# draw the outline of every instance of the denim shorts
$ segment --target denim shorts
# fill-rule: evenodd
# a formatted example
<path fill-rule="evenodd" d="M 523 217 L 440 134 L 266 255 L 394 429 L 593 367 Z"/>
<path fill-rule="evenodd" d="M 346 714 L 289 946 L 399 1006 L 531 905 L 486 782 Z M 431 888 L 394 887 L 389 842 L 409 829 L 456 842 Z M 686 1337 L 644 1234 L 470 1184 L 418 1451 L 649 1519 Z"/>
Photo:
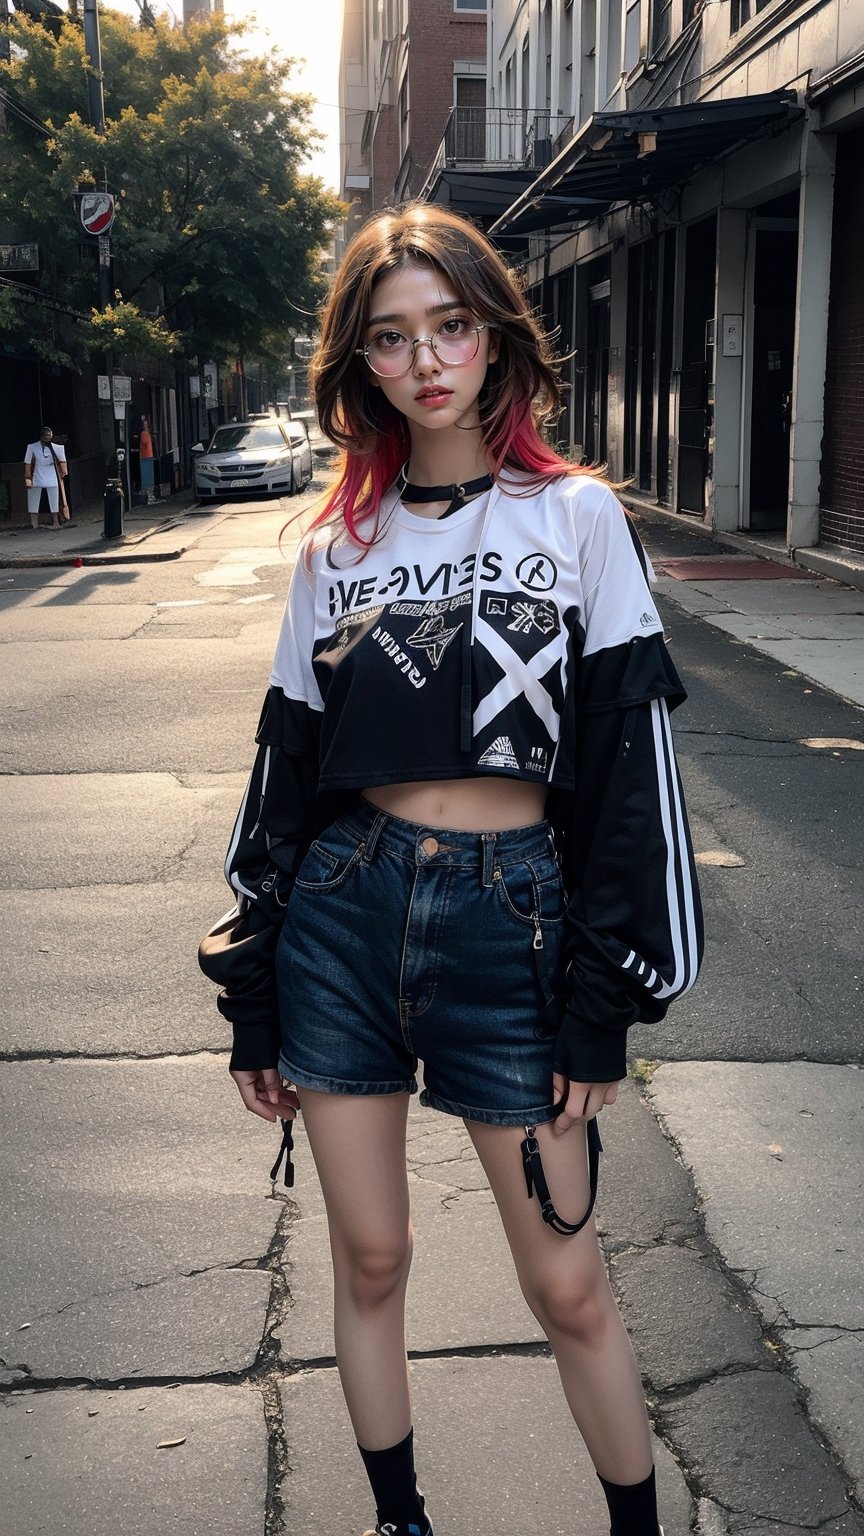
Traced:
<path fill-rule="evenodd" d="M 549 827 L 545 822 L 504 832 L 468 833 L 426 826 L 387 815 L 361 798 L 314 842 L 301 865 L 288 904 L 276 960 L 282 1039 L 280 1071 L 297 1085 L 332 1093 L 378 1095 L 415 1091 L 418 1060 L 423 1061 L 423 1105 L 472 1120 L 501 1125 L 537 1124 L 553 1120 L 552 1053 L 560 1019 L 563 976 L 565 894 Z"/>

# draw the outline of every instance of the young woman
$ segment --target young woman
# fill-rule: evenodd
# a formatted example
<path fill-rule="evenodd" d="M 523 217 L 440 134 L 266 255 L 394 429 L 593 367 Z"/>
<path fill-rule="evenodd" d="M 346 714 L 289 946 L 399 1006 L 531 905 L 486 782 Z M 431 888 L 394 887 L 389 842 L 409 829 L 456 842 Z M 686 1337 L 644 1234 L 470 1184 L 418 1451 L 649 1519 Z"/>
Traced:
<path fill-rule="evenodd" d="M 372 217 L 346 251 L 327 305 L 314 375 L 320 424 L 345 453 L 340 476 L 297 562 L 257 740 L 260 748 L 230 844 L 226 873 L 239 900 L 227 962 L 209 969 L 226 986 L 218 1004 L 236 1032 L 231 1070 L 247 1109 L 272 1121 L 301 1109 L 326 1200 L 334 1270 L 336 1354 L 348 1407 L 385 1536 L 429 1536 L 431 1526 L 415 1481 L 403 1308 L 412 1247 L 404 1137 L 418 1058 L 424 1063 L 423 1104 L 463 1119 L 495 1195 L 524 1295 L 551 1343 L 569 1406 L 604 1486 L 614 1536 L 658 1536 L 649 1430 L 637 1366 L 607 1279 L 590 1215 L 599 1143 L 594 1117 L 617 1097 L 629 1024 L 657 1020 L 697 976 L 702 920 L 667 712 L 684 698 L 646 581 L 646 562 L 622 506 L 598 476 L 564 462 L 541 441 L 536 423 L 559 403 L 555 379 L 537 326 L 509 272 L 481 233 L 445 210 L 418 204 Z"/>

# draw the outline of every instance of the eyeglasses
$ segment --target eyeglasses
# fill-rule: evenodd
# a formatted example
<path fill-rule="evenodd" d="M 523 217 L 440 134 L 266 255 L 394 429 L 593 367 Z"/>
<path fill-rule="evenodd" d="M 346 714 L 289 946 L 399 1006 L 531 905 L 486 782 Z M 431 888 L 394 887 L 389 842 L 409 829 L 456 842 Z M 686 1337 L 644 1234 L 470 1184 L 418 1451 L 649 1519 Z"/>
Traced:
<path fill-rule="evenodd" d="M 400 331 L 392 329 L 382 330 L 366 346 L 356 349 L 356 353 L 363 356 L 371 370 L 380 377 L 395 378 L 405 376 L 414 366 L 416 347 L 422 344 L 428 345 L 440 362 L 452 367 L 465 365 L 473 360 L 479 351 L 481 333 L 489 327 L 485 324 L 478 324 L 463 316 L 448 316 L 431 336 L 408 339 Z"/>

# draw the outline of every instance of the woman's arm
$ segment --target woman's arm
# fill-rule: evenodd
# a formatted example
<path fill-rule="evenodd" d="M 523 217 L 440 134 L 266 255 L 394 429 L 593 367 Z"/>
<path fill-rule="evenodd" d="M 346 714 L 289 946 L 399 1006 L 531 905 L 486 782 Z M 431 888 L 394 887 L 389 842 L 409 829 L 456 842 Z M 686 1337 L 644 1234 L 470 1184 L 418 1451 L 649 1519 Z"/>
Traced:
<path fill-rule="evenodd" d="M 215 942 L 204 940 L 198 956 L 203 971 L 222 988 L 216 1003 L 220 1011 L 233 1025 L 234 1045 L 230 1066 L 232 1071 L 255 1071 L 276 1067 L 280 1047 L 275 977 L 275 953 L 295 874 L 317 829 L 317 795 L 321 709 L 311 670 L 312 608 L 305 576 L 297 567 L 289 593 L 279 651 L 285 661 L 283 678 L 272 678 L 256 734 L 258 750 L 231 837 L 225 864 L 226 877 L 237 899 L 236 909 L 224 918 Z"/>
<path fill-rule="evenodd" d="M 569 933 L 566 1006 L 554 1057 L 555 1069 L 577 1084 L 610 1082 L 625 1076 L 627 1028 L 636 1021 L 659 1022 L 671 1002 L 692 986 L 700 964 L 703 942 L 702 916 L 685 805 L 674 752 L 666 700 L 660 696 L 624 710 L 611 710 L 585 718 L 570 840 L 572 891 L 567 914 Z"/>
<path fill-rule="evenodd" d="M 694 984 L 703 948 L 702 916 L 683 793 L 674 753 L 669 714 L 687 696 L 668 653 L 648 583 L 649 568 L 635 531 L 617 501 L 607 492 L 583 554 L 585 630 L 570 728 L 575 789 L 561 830 L 570 897 L 567 916 L 569 932 L 566 1005 L 554 1056 L 555 1071 L 570 1084 L 568 1109 L 557 1124 L 565 1130 L 580 1100 L 599 1108 L 610 1084 L 626 1075 L 626 1031 L 635 1021 L 659 1022 L 671 1002 Z"/>

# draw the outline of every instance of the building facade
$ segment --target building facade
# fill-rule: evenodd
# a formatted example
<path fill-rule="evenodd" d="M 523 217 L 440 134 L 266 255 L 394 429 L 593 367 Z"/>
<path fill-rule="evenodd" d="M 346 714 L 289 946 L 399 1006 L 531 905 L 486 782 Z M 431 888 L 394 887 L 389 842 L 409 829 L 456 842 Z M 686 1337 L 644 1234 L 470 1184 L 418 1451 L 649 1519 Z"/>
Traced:
<path fill-rule="evenodd" d="M 567 406 L 558 426 L 560 446 L 581 460 L 607 463 L 612 477 L 631 481 L 630 494 L 702 520 L 717 530 L 781 536 L 788 548 L 834 542 L 864 553 L 864 289 L 860 280 L 864 205 L 864 7 L 844 0 L 489 0 L 485 117 L 466 156 L 451 154 L 441 154 L 425 194 L 477 216 L 525 273 L 531 294 L 566 357 Z"/>
<path fill-rule="evenodd" d="M 351 206 L 343 237 L 349 238 L 372 210 L 417 196 L 422 191 L 454 108 L 484 110 L 486 97 L 486 0 L 345 0 L 340 65 L 340 122 L 341 196 Z"/>

